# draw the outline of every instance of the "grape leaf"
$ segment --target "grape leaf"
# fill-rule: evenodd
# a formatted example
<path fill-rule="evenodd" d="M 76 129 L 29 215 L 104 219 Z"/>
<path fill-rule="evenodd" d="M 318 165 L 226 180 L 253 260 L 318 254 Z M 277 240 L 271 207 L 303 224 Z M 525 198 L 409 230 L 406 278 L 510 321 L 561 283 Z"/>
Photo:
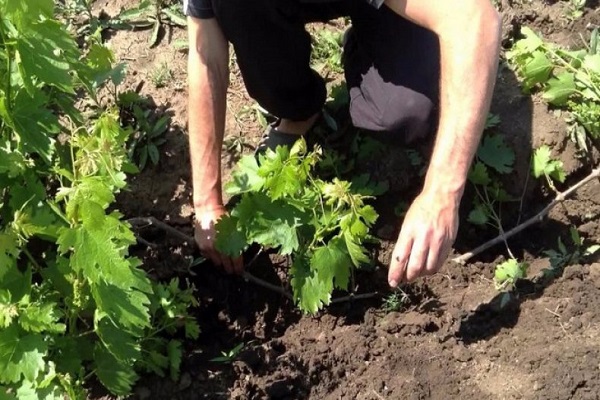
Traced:
<path fill-rule="evenodd" d="M 49 164 L 54 148 L 55 140 L 51 137 L 60 131 L 60 126 L 58 121 L 58 117 L 47 108 L 48 96 L 38 88 L 30 90 L 34 93 L 31 96 L 22 90 L 18 92 L 14 98 L 14 103 L 10 112 L 6 108 L 2 101 L 0 104 L 0 115 L 5 122 L 13 129 L 24 151 L 39 154 Z"/>
<path fill-rule="evenodd" d="M 48 349 L 47 344 L 44 340 L 43 336 L 39 334 L 24 334 L 14 323 L 10 327 L 0 330 L 0 383 L 15 383 L 21 381 L 21 376 L 30 381 L 35 381 L 40 373 L 45 367 L 44 357 Z"/>
<path fill-rule="evenodd" d="M 124 396 L 130 393 L 133 385 L 136 381 L 138 377 L 131 365 L 121 362 L 117 359 L 105 348 L 99 344 L 97 344 L 94 351 L 95 370 L 98 377 L 102 384 L 115 394 Z"/>
<path fill-rule="evenodd" d="M 535 85 L 546 82 L 549 78 L 553 69 L 552 63 L 543 51 L 539 50 L 532 53 L 531 57 L 528 61 L 521 65 L 521 70 L 524 80 L 523 85 L 526 90 L 533 88 Z"/>
<path fill-rule="evenodd" d="M 4 289 L 0 289 L 0 329 L 6 328 L 11 325 L 15 317 L 17 317 L 19 313 L 17 305 L 11 303 L 11 296 L 9 291 Z"/>
<path fill-rule="evenodd" d="M 15 43 L 17 65 L 24 85 L 28 92 L 33 96 L 36 84 L 36 78 L 45 84 L 55 86 L 67 93 L 74 93 L 73 77 L 69 74 L 77 59 L 77 46 L 74 40 L 58 21 L 47 19 L 36 23 L 29 29 L 17 38 Z"/>
<path fill-rule="evenodd" d="M 487 186 L 491 183 L 491 180 L 488 173 L 486 165 L 482 161 L 478 161 L 474 163 L 474 164 L 468 174 L 468 178 L 471 183 L 476 185 Z"/>
<path fill-rule="evenodd" d="M 150 326 L 150 318 L 147 305 L 149 303 L 147 295 L 134 289 L 125 290 L 122 288 L 106 283 L 96 283 L 91 286 L 91 292 L 93 297 L 97 304 L 98 309 L 106 313 L 112 321 L 120 327 L 137 336 L 142 336 L 143 333 L 142 328 Z"/>
<path fill-rule="evenodd" d="M 7 272 L 11 270 L 16 269 L 16 260 L 20 253 L 18 246 L 18 242 L 16 236 L 11 233 L 0 232 L 0 283 L 3 279 Z"/>
<path fill-rule="evenodd" d="M 66 328 L 65 324 L 57 322 L 62 316 L 61 312 L 56 303 L 49 302 L 41 304 L 36 303 L 30 304 L 24 309 L 21 312 L 19 323 L 24 330 L 37 333 L 42 332 L 57 333 L 61 333 L 65 332 Z"/>
<path fill-rule="evenodd" d="M 36 385 L 35 388 L 31 381 L 23 381 L 20 387 L 16 390 L 17 400 L 64 400 L 65 398 L 64 390 L 56 384 L 51 384 L 48 386 L 40 384 Z M 50 374 L 55 377 L 55 372 L 51 370 Z M 2 399 L 1 394 L 0 399 Z"/>
<path fill-rule="evenodd" d="M 338 289 L 347 290 L 352 262 L 348 254 L 344 241 L 338 237 L 329 241 L 326 246 L 319 247 L 314 252 L 311 258 L 310 263 L 311 270 L 316 271 L 317 277 L 325 283 L 330 292 L 333 290 L 334 283 Z"/>
<path fill-rule="evenodd" d="M 124 363 L 130 363 L 141 358 L 141 349 L 139 344 L 133 336 L 117 326 L 108 318 L 96 309 L 95 318 L 95 330 L 107 350 L 117 359 Z"/>
<path fill-rule="evenodd" d="M 468 217 L 468 221 L 473 224 L 478 225 L 485 225 L 489 220 L 488 211 L 485 205 L 480 204 L 476 204 L 474 209 L 469 213 Z"/>
<path fill-rule="evenodd" d="M 494 136 L 486 135 L 483 140 L 477 152 L 477 157 L 488 166 L 495 169 L 498 172 L 502 174 L 511 173 L 515 157 L 514 151 L 507 146 L 501 136 L 497 135 Z"/>
<path fill-rule="evenodd" d="M 220 218 L 216 225 L 217 234 L 215 244 L 217 249 L 221 252 L 231 257 L 236 257 L 241 255 L 243 251 L 245 251 L 248 246 L 248 242 L 241 228 L 238 228 L 238 218 L 230 215 L 227 215 Z"/>
<path fill-rule="evenodd" d="M 248 242 L 255 242 L 265 246 L 275 248 L 280 246 L 280 254 L 290 254 L 298 248 L 299 244 L 297 232 L 296 228 L 300 225 L 300 222 L 306 218 L 298 209 L 286 202 L 280 200 L 273 201 L 263 193 L 253 193 L 243 197 L 231 214 L 239 219 L 238 226 L 246 227 Z"/>
<path fill-rule="evenodd" d="M 495 273 L 494 277 L 497 283 L 501 284 L 506 282 L 507 283 L 512 284 L 518 279 L 522 279 L 526 277 L 528 267 L 528 263 L 520 263 L 515 259 L 512 258 L 496 266 Z"/>
<path fill-rule="evenodd" d="M 361 247 L 356 240 L 349 231 L 345 231 L 343 237 L 350 257 L 354 265 L 358 267 L 362 264 L 369 264 L 369 258 Z"/>
<path fill-rule="evenodd" d="M 299 174 L 300 171 L 297 165 L 289 164 L 283 166 L 278 172 L 271 175 L 265 182 L 265 186 L 269 192 L 270 196 L 273 200 L 276 200 L 299 193 L 305 183 L 305 179 Z"/>
<path fill-rule="evenodd" d="M 592 75 L 596 73 L 596 76 L 600 76 L 600 54 L 586 54 L 583 63 L 584 68 L 586 68 Z"/>
<path fill-rule="evenodd" d="M 358 214 L 369 226 L 373 224 L 377 221 L 378 215 L 376 211 L 372 206 L 368 205 L 362 207 L 358 210 Z"/>
<path fill-rule="evenodd" d="M 34 166 L 33 161 L 29 159 L 20 151 L 11 149 L 11 143 L 7 141 L 5 147 L 0 147 L 0 174 L 5 174 L 12 179 L 24 174 L 27 169 Z"/>
<path fill-rule="evenodd" d="M 293 290 L 295 302 L 302 311 L 306 313 L 314 314 L 326 304 L 329 304 L 331 299 L 331 289 L 326 281 L 320 280 L 315 271 L 311 271 L 307 261 L 302 255 L 294 260 L 290 269 L 291 281 L 291 285 Z"/>
<path fill-rule="evenodd" d="M 574 74 L 572 73 L 564 72 L 554 78 L 549 79 L 546 86 L 542 97 L 551 104 L 558 105 L 564 105 L 572 94 L 576 93 L 577 91 Z"/>
<path fill-rule="evenodd" d="M 185 337 L 189 339 L 197 339 L 199 336 L 200 332 L 200 328 L 198 322 L 194 320 L 187 320 L 185 323 L 184 327 L 185 331 Z"/>
<path fill-rule="evenodd" d="M 256 191 L 260 190 L 264 182 L 264 178 L 259 175 L 258 172 L 259 167 L 257 162 L 255 156 L 248 155 L 241 158 L 237 165 L 238 167 L 232 175 L 232 180 L 225 185 L 225 192 L 231 195 L 235 195 L 252 191 Z"/>
<path fill-rule="evenodd" d="M 0 385 L 0 400 L 18 400 L 12 392 L 12 388 L 10 389 L 7 387 Z"/>
<path fill-rule="evenodd" d="M 535 150 L 533 156 L 532 169 L 533 175 L 537 178 L 546 175 L 560 182 L 564 182 L 566 178 L 566 174 L 564 170 L 562 161 L 552 159 L 551 154 L 551 149 L 547 146 L 542 146 Z"/>
<path fill-rule="evenodd" d="M 181 342 L 177 340 L 170 340 L 167 346 L 167 351 L 169 362 L 170 377 L 173 381 L 177 381 L 179 379 L 179 375 L 180 367 L 182 359 L 182 353 Z"/>
<path fill-rule="evenodd" d="M 54 337 L 54 344 L 52 350 L 57 354 L 54 358 L 59 371 L 77 376 L 81 370 L 81 366 L 85 363 L 93 360 L 94 342 L 89 337 L 83 336 L 70 336 L 64 335 Z"/>
<path fill-rule="evenodd" d="M 0 278 L 0 289 L 5 289 L 10 295 L 10 301 L 13 303 L 17 303 L 27 299 L 30 296 L 32 287 L 32 270 L 28 267 L 22 272 L 13 264 Z"/>
<path fill-rule="evenodd" d="M 35 21 L 39 20 L 40 16 L 48 18 L 52 18 L 54 11 L 54 3 L 50 0 L 23 1 L 1 0 L 0 3 L 0 9 L 6 18 L 14 22 L 17 28 L 26 29 Z"/>

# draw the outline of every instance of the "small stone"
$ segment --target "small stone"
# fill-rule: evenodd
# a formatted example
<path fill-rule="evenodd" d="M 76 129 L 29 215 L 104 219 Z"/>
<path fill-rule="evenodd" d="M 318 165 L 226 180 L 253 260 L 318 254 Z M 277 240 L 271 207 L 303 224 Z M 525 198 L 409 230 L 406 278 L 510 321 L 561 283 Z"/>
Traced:
<path fill-rule="evenodd" d="M 186 372 L 182 374 L 179 383 L 178 388 L 181 390 L 183 390 L 191 386 L 192 382 L 192 379 L 190 374 Z"/>
<path fill-rule="evenodd" d="M 533 389 L 534 391 L 538 391 L 544 388 L 544 384 L 539 382 L 540 381 L 535 381 L 533 385 Z"/>
<path fill-rule="evenodd" d="M 458 347 L 453 350 L 453 355 L 456 360 L 460 362 L 467 362 L 471 360 L 473 358 L 471 352 L 468 348 L 464 347 L 460 346 L 462 347 Z"/>
<path fill-rule="evenodd" d="M 594 263 L 589 266 L 589 276 L 592 281 L 596 286 L 600 286 L 600 263 Z"/>

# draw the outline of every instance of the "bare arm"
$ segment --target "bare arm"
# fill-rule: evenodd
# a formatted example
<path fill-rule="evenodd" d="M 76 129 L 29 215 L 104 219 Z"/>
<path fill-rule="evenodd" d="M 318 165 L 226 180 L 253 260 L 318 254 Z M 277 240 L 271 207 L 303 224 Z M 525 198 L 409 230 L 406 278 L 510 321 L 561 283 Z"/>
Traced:
<path fill-rule="evenodd" d="M 220 216 L 225 213 L 223 205 L 221 187 L 221 150 L 223 141 L 226 110 L 226 94 L 229 82 L 229 60 L 228 45 L 218 24 L 216 19 L 199 19 L 188 17 L 189 54 L 188 63 L 188 80 L 189 100 L 188 109 L 189 139 L 193 185 L 193 199 L 196 216 L 196 232 L 195 237 L 202 252 L 216 264 L 223 265 L 228 272 L 241 268 L 241 260 L 233 261 L 218 253 L 214 247 L 214 225 Z"/>
<path fill-rule="evenodd" d="M 202 20 L 188 17 L 188 31 L 190 48 L 188 62 L 189 102 L 188 106 L 189 118 L 189 140 L 193 179 L 193 196 L 195 209 L 208 209 L 222 206 L 220 159 L 224 131 L 226 102 L 226 95 L 229 71 L 228 64 L 228 46 L 215 19 Z"/>
<path fill-rule="evenodd" d="M 386 0 L 386 4 L 400 15 L 436 33 L 439 37 L 441 54 L 440 121 L 430 165 L 426 175 L 424 188 L 407 213 L 393 256 L 388 280 L 392 286 L 403 280 L 412 281 L 421 275 L 435 273 L 444 261 L 455 239 L 458 226 L 458 208 L 466 183 L 468 171 L 480 140 L 491 99 L 497 69 L 500 39 L 500 18 L 489 0 L 464 0 L 450 1 L 428 0 Z"/>

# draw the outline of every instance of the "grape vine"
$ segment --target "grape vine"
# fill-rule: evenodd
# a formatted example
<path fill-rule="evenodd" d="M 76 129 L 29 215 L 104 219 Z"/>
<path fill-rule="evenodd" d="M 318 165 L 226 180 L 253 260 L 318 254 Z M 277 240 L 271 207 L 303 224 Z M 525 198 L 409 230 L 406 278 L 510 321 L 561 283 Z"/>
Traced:
<path fill-rule="evenodd" d="M 55 19 L 53 0 L 12 1 L 0 0 L 0 399 L 42 398 L 46 399 L 85 398 L 84 382 L 93 375 L 115 395 L 129 394 L 140 370 L 168 371 L 176 377 L 181 359 L 181 342 L 161 338 L 157 333 L 182 327 L 188 337 L 198 336 L 198 324 L 187 314 L 187 305 L 193 304 L 192 288 L 180 289 L 179 282 L 157 284 L 150 281 L 140 266 L 140 261 L 128 255 L 129 246 L 135 243 L 135 237 L 120 213 L 114 210 L 115 194 L 126 186 L 126 173 L 136 171 L 127 157 L 126 145 L 130 132 L 120 126 L 116 108 L 97 104 L 96 92 L 107 81 L 119 84 L 123 68 L 114 65 L 111 51 L 97 42 L 89 42 L 83 52 L 63 25 Z M 85 115 L 75 106 L 77 99 L 92 99 Z"/>

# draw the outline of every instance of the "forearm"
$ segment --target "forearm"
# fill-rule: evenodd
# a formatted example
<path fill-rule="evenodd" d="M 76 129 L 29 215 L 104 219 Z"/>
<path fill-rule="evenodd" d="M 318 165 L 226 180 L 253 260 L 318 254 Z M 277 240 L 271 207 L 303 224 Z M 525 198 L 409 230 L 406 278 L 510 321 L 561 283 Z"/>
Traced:
<path fill-rule="evenodd" d="M 388 0 L 386 4 L 403 16 L 435 32 L 439 36 L 441 57 L 440 98 L 440 116 L 435 145 L 425 180 L 424 191 L 441 193 L 460 199 L 465 185 L 469 168 L 481 137 L 492 95 L 497 69 L 500 40 L 500 21 L 498 15 L 488 0 L 459 0 L 452 2 L 440 2 L 436 0 Z"/>
<path fill-rule="evenodd" d="M 440 117 L 438 130 L 429 168 L 425 180 L 424 189 L 442 190 L 449 195 L 462 196 L 471 163 L 481 138 L 490 104 L 497 71 L 500 36 L 497 19 L 481 13 L 473 15 L 465 15 L 464 25 L 459 21 L 440 37 L 441 63 L 440 106 Z"/>
<path fill-rule="evenodd" d="M 189 139 L 193 184 L 193 201 L 196 209 L 209 209 L 222 205 L 221 182 L 221 151 L 224 133 L 226 106 L 226 94 L 228 83 L 228 59 L 226 50 L 210 48 L 216 43 L 201 43 L 206 39 L 200 38 L 196 46 L 190 46 L 190 50 L 188 62 L 189 97 L 188 113 Z M 195 39 L 190 37 L 190 44 Z"/>

